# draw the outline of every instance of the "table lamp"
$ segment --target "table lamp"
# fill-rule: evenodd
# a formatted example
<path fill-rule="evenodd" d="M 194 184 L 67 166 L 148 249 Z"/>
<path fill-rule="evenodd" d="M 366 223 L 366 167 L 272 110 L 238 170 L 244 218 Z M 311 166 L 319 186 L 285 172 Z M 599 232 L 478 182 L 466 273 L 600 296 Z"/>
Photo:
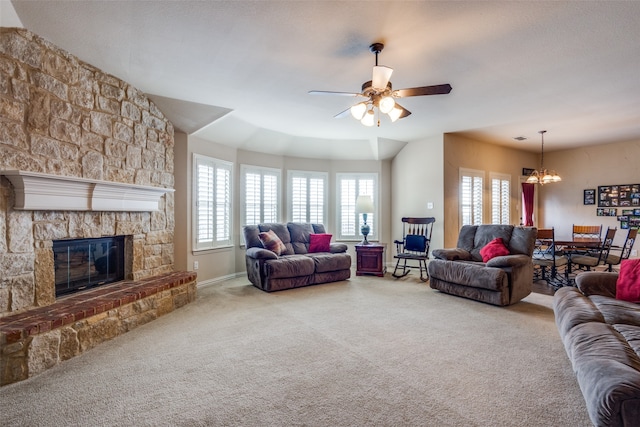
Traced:
<path fill-rule="evenodd" d="M 360 230 L 365 239 L 360 243 L 366 245 L 370 244 L 367 239 L 367 237 L 370 231 L 370 227 L 367 223 L 367 213 L 374 213 L 374 207 L 372 197 L 368 195 L 358 195 L 356 202 L 356 212 L 362 213 L 364 222 Z"/>

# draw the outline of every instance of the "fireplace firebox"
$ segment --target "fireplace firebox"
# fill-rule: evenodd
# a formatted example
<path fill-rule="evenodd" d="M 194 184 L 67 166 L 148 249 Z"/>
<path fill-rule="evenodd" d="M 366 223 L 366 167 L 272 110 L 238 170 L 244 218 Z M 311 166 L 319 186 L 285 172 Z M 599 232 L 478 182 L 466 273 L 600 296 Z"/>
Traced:
<path fill-rule="evenodd" d="M 53 242 L 55 277 L 55 289 L 56 297 L 73 293 L 89 288 L 123 280 L 125 275 L 124 259 L 125 249 L 125 236 L 112 236 L 108 237 L 65 240 L 58 240 Z"/>

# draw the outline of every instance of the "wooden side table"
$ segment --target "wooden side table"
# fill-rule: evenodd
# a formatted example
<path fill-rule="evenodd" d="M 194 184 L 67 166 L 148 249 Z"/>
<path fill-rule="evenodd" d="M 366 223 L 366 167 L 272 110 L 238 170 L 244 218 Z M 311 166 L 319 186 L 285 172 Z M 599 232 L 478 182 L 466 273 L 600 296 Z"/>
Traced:
<path fill-rule="evenodd" d="M 356 244 L 355 248 L 357 256 L 357 267 L 356 274 L 357 276 L 364 275 L 374 275 L 380 277 L 384 276 L 386 271 L 385 262 L 386 258 L 385 254 L 386 248 L 386 244 L 376 243 L 371 243 L 367 245 L 361 244 Z"/>

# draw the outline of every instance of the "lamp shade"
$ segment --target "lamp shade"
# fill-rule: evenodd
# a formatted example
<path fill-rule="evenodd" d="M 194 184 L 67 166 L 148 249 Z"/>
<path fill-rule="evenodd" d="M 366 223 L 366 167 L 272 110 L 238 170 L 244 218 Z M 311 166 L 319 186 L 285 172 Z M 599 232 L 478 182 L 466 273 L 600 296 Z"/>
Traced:
<path fill-rule="evenodd" d="M 400 116 L 403 110 L 397 107 L 395 105 L 388 114 L 392 122 L 395 122 Z"/>
<path fill-rule="evenodd" d="M 372 85 L 373 88 L 379 91 L 384 91 L 387 87 L 387 85 L 390 79 L 393 69 L 385 66 L 377 66 L 377 65 L 373 68 Z"/>
<path fill-rule="evenodd" d="M 370 109 L 365 113 L 363 118 L 361 119 L 361 123 L 366 126 L 373 126 L 375 122 L 375 118 L 373 109 Z"/>
<path fill-rule="evenodd" d="M 374 213 L 374 207 L 372 197 L 368 195 L 358 195 L 356 202 L 356 211 L 360 213 Z"/>
<path fill-rule="evenodd" d="M 388 114 L 395 106 L 395 100 L 390 96 L 385 96 L 380 99 L 379 104 L 380 111 L 385 114 Z"/>
<path fill-rule="evenodd" d="M 351 106 L 350 111 L 353 117 L 358 120 L 361 120 L 366 112 L 367 108 L 366 102 L 362 102 Z"/>

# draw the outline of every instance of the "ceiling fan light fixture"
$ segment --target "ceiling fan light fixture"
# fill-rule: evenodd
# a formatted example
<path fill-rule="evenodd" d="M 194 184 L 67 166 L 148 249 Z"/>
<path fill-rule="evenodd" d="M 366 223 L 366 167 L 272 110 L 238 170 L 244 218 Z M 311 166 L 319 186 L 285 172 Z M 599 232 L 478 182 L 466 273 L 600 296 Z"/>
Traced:
<path fill-rule="evenodd" d="M 374 125 L 375 121 L 375 115 L 373 109 L 371 109 L 367 111 L 366 112 L 361 120 L 361 123 L 366 126 L 370 127 Z"/>
<path fill-rule="evenodd" d="M 393 122 L 397 121 L 400 117 L 402 113 L 402 109 L 398 108 L 394 102 L 394 107 L 387 113 L 389 116 L 392 122 Z"/>
<path fill-rule="evenodd" d="M 379 104 L 379 108 L 382 113 L 387 114 L 391 112 L 395 106 L 395 100 L 390 96 L 385 96 L 380 99 Z"/>
<path fill-rule="evenodd" d="M 452 89 L 450 84 L 444 84 L 393 90 L 390 80 L 393 71 L 390 67 L 378 65 L 378 54 L 385 48 L 383 43 L 377 42 L 370 45 L 369 49 L 375 56 L 375 63 L 372 74 L 372 79 L 363 83 L 359 93 L 324 91 L 309 91 L 309 94 L 318 95 L 324 95 L 329 94 L 345 96 L 357 96 L 365 98 L 365 102 L 359 102 L 351 107 L 342 111 L 333 117 L 338 118 L 347 117 L 351 112 L 351 116 L 366 126 L 373 126 L 376 122 L 376 113 L 378 128 L 380 124 L 380 113 L 387 114 L 392 122 L 409 116 L 412 112 L 394 102 L 396 98 L 432 95 L 441 95 L 450 93 Z"/>
<path fill-rule="evenodd" d="M 372 85 L 373 89 L 377 90 L 377 91 L 381 92 L 385 90 L 390 79 L 393 69 L 389 67 L 383 66 L 377 66 L 377 65 L 373 67 Z"/>
<path fill-rule="evenodd" d="M 352 106 L 350 109 L 352 116 L 357 120 L 362 120 L 365 114 L 367 109 L 367 105 L 365 102 L 361 102 Z"/>

